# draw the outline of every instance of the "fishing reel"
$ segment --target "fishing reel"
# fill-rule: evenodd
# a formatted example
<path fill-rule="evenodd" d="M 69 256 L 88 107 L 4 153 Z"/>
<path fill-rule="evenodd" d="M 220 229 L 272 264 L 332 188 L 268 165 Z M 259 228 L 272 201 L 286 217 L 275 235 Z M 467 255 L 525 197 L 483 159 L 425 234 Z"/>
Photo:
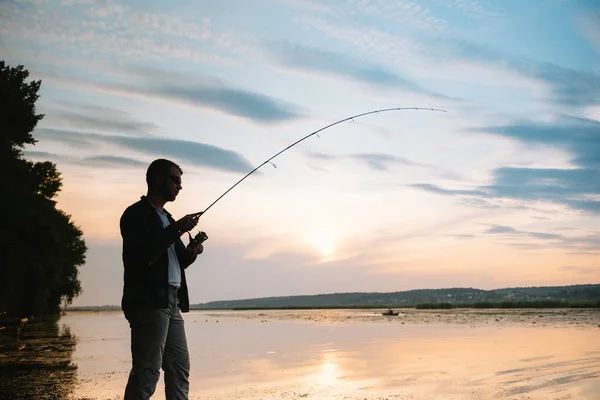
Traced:
<path fill-rule="evenodd" d="M 192 235 L 191 234 L 188 230 L 187 234 L 188 233 L 190 240 L 190 242 L 197 242 L 202 243 L 208 239 L 208 238 L 207 234 L 203 231 L 198 232 L 192 239 Z"/>

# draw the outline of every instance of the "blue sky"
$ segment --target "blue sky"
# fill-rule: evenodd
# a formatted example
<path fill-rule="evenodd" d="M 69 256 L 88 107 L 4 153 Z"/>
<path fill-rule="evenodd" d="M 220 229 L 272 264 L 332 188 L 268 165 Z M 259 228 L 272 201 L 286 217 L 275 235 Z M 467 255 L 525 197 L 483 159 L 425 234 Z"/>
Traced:
<path fill-rule="evenodd" d="M 600 270 L 600 3 L 593 1 L 355 1 L 259 0 L 251 2 L 59 1 L 0 1 L 0 50 L 10 65 L 22 64 L 43 84 L 38 109 L 46 115 L 35 132 L 38 144 L 27 149 L 27 158 L 56 161 L 65 183 L 57 203 L 83 228 L 90 251 L 81 275 L 84 292 L 75 304 L 119 304 L 122 282 L 118 220 L 124 208 L 145 193 L 144 168 L 156 157 L 172 158 L 184 168 L 184 190 L 169 209 L 175 216 L 203 209 L 252 168 L 297 139 L 325 125 L 354 114 L 389 107 L 443 108 L 448 112 L 402 111 L 368 116 L 333 127 L 293 148 L 238 186 L 203 217 L 200 224 L 210 237 L 201 260 L 189 271 L 192 302 L 262 296 L 354 291 L 391 291 L 417 288 L 469 286 L 485 288 L 598 282 Z"/>

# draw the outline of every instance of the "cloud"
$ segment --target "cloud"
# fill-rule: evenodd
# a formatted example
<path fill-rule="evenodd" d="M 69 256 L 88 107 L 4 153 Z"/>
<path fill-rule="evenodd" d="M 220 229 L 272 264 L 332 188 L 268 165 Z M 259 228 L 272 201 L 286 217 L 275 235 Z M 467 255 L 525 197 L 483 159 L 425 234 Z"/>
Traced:
<path fill-rule="evenodd" d="M 99 106 L 68 103 L 53 103 L 52 111 L 46 117 L 43 121 L 81 128 L 85 128 L 89 130 L 102 132 L 105 131 L 116 133 L 126 133 L 144 136 L 155 132 L 159 132 L 162 129 L 154 123 L 142 122 L 135 119 L 128 113 L 110 108 Z"/>
<path fill-rule="evenodd" d="M 244 118 L 260 123 L 273 123 L 291 120 L 301 117 L 299 107 L 260 93 L 232 86 L 215 77 L 206 76 L 201 78 L 178 73 L 149 68 L 133 67 L 127 67 L 122 72 L 127 75 L 120 78 L 125 82 L 109 82 L 90 81 L 66 77 L 54 74 L 45 74 L 48 80 L 125 96 L 134 96 L 182 103 L 195 107 L 212 109 L 230 115 Z"/>
<path fill-rule="evenodd" d="M 99 155 L 88 157 L 80 157 L 57 154 L 46 152 L 30 150 L 25 150 L 23 153 L 25 157 L 31 158 L 38 161 L 51 161 L 79 165 L 99 167 L 147 167 L 147 163 L 133 158 L 109 155 Z"/>
<path fill-rule="evenodd" d="M 493 126 L 468 129 L 475 131 L 516 139 L 522 143 L 557 147 L 573 154 L 572 162 L 582 168 L 561 169 L 521 168 L 505 167 L 494 170 L 494 184 L 481 188 L 492 197 L 509 197 L 518 199 L 547 201 L 565 205 L 572 208 L 600 214 L 600 122 L 583 118 L 563 117 L 556 121 L 545 123 L 528 121 L 499 126 Z"/>
<path fill-rule="evenodd" d="M 447 171 L 442 168 L 432 165 L 416 162 L 406 158 L 384 153 L 364 153 L 341 155 L 333 155 L 310 151 L 305 153 L 307 156 L 313 159 L 324 161 L 329 161 L 338 160 L 344 158 L 354 160 L 366 165 L 373 171 L 384 172 L 392 170 L 394 166 L 403 166 L 416 167 L 426 169 L 443 176 L 453 179 L 457 178 L 456 174 L 450 171 Z"/>
<path fill-rule="evenodd" d="M 483 187 L 493 196 L 500 197 L 509 197 L 521 199 L 551 201 L 557 203 L 568 203 L 576 201 L 585 202 L 580 196 L 593 196 L 600 195 L 600 170 L 588 169 L 551 169 L 502 167 L 494 171 L 495 180 L 493 185 Z"/>
<path fill-rule="evenodd" d="M 29 2 L 14 2 L 0 3 L 5 8 L 0 26 L 0 36 L 6 39 L 12 48 L 18 49 L 27 43 L 29 47 L 53 48 L 57 52 L 63 51 L 71 53 L 90 54 L 95 56 L 134 60 L 145 59 L 173 59 L 212 63 L 222 63 L 240 44 L 245 38 L 241 36 L 232 41 L 232 32 L 218 32 L 213 28 L 210 19 L 192 14 L 181 16 L 165 13 L 142 12 L 138 7 L 129 6 L 113 0 L 95 1 L 64 1 L 60 3 L 40 0 L 33 4 Z"/>
<path fill-rule="evenodd" d="M 95 137 L 102 137 L 102 135 L 90 134 L 82 134 L 68 130 L 48 128 L 37 128 L 34 132 L 34 137 L 38 140 L 49 140 L 60 143 L 65 144 L 78 150 L 83 150 L 88 149 L 93 150 L 95 146 Z"/>
<path fill-rule="evenodd" d="M 119 146 L 126 149 L 149 155 L 167 157 L 184 161 L 197 166 L 214 168 L 220 170 L 236 172 L 247 172 L 253 168 L 250 164 L 241 154 L 212 145 L 184 140 L 150 137 L 134 137 L 114 135 L 103 135 L 45 128 L 37 130 L 39 138 L 79 146 L 83 143 L 91 147 L 100 142 Z M 117 162 L 135 164 L 135 162 L 118 157 L 109 158 L 105 156 L 94 160 L 113 163 Z"/>
<path fill-rule="evenodd" d="M 309 31 L 318 31 L 332 38 L 348 43 L 351 47 L 367 54 L 379 53 L 397 61 L 401 60 L 407 62 L 414 58 L 422 57 L 422 44 L 405 36 L 396 35 L 372 26 L 368 26 L 363 24 L 357 25 L 355 21 L 340 20 L 338 13 L 340 9 L 336 8 L 334 12 L 326 17 L 321 14 L 305 16 L 301 15 L 296 17 L 296 22 Z"/>
<path fill-rule="evenodd" d="M 332 12 L 336 9 L 334 5 L 330 5 L 319 1 L 313 0 L 280 0 L 280 4 L 281 3 L 295 9 L 305 11 L 310 11 L 315 12 L 321 14 L 327 14 Z"/>
<path fill-rule="evenodd" d="M 530 232 L 520 231 L 512 227 L 498 225 L 494 225 L 483 233 L 490 234 L 503 234 L 517 236 L 527 236 L 536 239 L 561 239 L 565 237 L 558 234 L 554 234 L 539 232 Z"/>
<path fill-rule="evenodd" d="M 436 185 L 430 184 L 420 183 L 422 184 L 411 184 L 407 186 L 421 189 L 430 192 L 443 195 L 454 196 L 462 195 L 475 196 L 487 197 L 487 193 L 483 191 L 477 190 L 470 190 L 458 189 L 452 190 L 444 189 Z"/>
<path fill-rule="evenodd" d="M 107 155 L 101 155 L 90 157 L 84 158 L 79 162 L 82 164 L 98 166 L 105 166 L 118 167 L 122 166 L 129 167 L 147 167 L 147 163 L 136 159 L 124 157 Z"/>
<path fill-rule="evenodd" d="M 405 158 L 392 155 L 388 154 L 356 154 L 349 157 L 361 161 L 365 163 L 370 167 L 375 170 L 382 171 L 388 171 L 390 167 L 394 165 L 417 166 L 422 166 L 424 165 L 409 160 Z"/>
<path fill-rule="evenodd" d="M 437 5 L 453 10 L 458 10 L 465 16 L 478 18 L 481 17 L 496 17 L 504 14 L 496 7 L 500 7 L 500 4 L 491 4 L 488 2 L 484 2 L 480 0 L 434 0 Z M 493 9 L 495 5 L 496 9 Z"/>
<path fill-rule="evenodd" d="M 52 153 L 40 151 L 26 150 L 24 150 L 23 153 L 24 156 L 38 159 L 45 158 L 53 158 L 58 157 L 57 155 Z"/>
<path fill-rule="evenodd" d="M 492 184 L 479 186 L 473 190 L 445 189 L 435 185 L 426 183 L 409 184 L 409 186 L 445 196 L 465 196 L 472 200 L 471 205 L 487 207 L 497 207 L 503 205 L 502 200 L 514 200 L 526 203 L 542 202 L 554 204 L 595 214 L 600 214 L 600 171 L 589 169 L 549 169 L 504 167 L 494 170 L 493 174 L 494 180 Z M 527 208 L 523 203 L 520 207 Z"/>
<path fill-rule="evenodd" d="M 532 78 L 545 83 L 549 86 L 551 94 L 550 101 L 560 106 L 572 107 L 574 108 L 600 104 L 600 75 L 592 71 L 586 72 L 563 67 L 556 64 L 539 61 L 522 57 L 511 57 L 491 49 L 480 46 L 464 40 L 447 40 L 445 51 L 455 58 L 472 61 L 511 70 L 527 78 Z"/>
<path fill-rule="evenodd" d="M 532 77 L 543 81 L 550 85 L 553 95 L 550 100 L 560 105 L 565 106 L 583 107 L 584 106 L 600 104 L 600 75 L 593 72 L 584 72 L 559 66 L 554 64 L 521 59 L 509 63 L 515 70 L 525 76 Z"/>
<path fill-rule="evenodd" d="M 446 97 L 432 92 L 420 87 L 416 84 L 395 72 L 389 69 L 371 62 L 351 57 L 338 52 L 321 50 L 316 48 L 287 43 L 271 44 L 266 49 L 269 54 L 276 62 L 290 69 L 320 73 L 324 73 L 383 88 L 396 88 L 416 93 L 426 94 L 432 96 L 446 98 Z"/>
<path fill-rule="evenodd" d="M 285 121 L 297 118 L 299 116 L 290 106 L 286 106 L 283 102 L 255 92 L 219 85 L 205 85 L 183 82 L 179 85 L 160 85 L 144 90 L 147 94 L 178 101 L 182 101 L 193 105 L 215 109 L 231 115 L 246 118 L 256 122 L 267 123 Z"/>
<path fill-rule="evenodd" d="M 421 2 L 406 0 L 399 0 L 394 2 L 390 2 L 386 0 L 376 0 L 367 2 L 360 0 L 349 0 L 347 7 L 357 11 L 363 14 L 371 15 L 375 17 L 392 21 L 397 24 L 420 30 L 426 33 L 439 34 L 449 34 L 452 30 L 452 26 L 446 20 L 435 15 L 435 13 Z"/>
<path fill-rule="evenodd" d="M 471 234 L 452 234 L 446 236 L 451 237 L 458 239 L 472 239 L 476 237 L 475 235 Z"/>
<path fill-rule="evenodd" d="M 530 231 L 522 231 L 509 226 L 497 225 L 493 225 L 482 233 L 500 237 L 511 245 L 523 249 L 542 249 L 548 247 L 560 248 L 568 250 L 574 254 L 600 254 L 600 237 L 596 235 L 565 236 L 560 234 Z M 533 242 L 527 240 L 534 240 Z"/>
<path fill-rule="evenodd" d="M 573 154 L 572 162 L 580 168 L 541 168 L 501 167 L 492 171 L 492 184 L 479 186 L 471 190 L 444 189 L 431 184 L 421 183 L 409 185 L 437 194 L 451 196 L 470 196 L 485 204 L 502 199 L 510 199 L 527 202 L 542 202 L 556 204 L 576 210 L 600 214 L 600 122 L 590 119 L 570 117 L 561 117 L 556 121 L 543 123 L 530 121 L 512 123 L 507 125 L 470 128 L 469 131 L 478 132 L 511 138 L 528 145 L 550 146 L 558 148 Z"/>

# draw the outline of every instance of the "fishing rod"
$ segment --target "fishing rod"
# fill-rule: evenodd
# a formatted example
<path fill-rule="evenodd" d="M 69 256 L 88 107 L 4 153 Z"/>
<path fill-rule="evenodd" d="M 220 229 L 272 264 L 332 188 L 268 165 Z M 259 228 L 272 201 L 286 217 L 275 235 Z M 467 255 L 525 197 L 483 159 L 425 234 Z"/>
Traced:
<path fill-rule="evenodd" d="M 203 215 L 221 199 L 239 184 L 263 166 L 269 163 L 275 166 L 271 161 L 279 155 L 312 136 L 317 135 L 321 132 L 338 124 L 371 114 L 376 114 L 393 111 L 414 110 L 422 110 L 438 112 L 447 112 L 446 110 L 433 108 L 411 107 L 397 107 L 393 108 L 389 108 L 381 109 L 365 112 L 348 117 L 329 124 L 303 137 L 285 148 L 266 160 L 244 176 L 215 200 L 202 212 L 195 214 L 196 219 Z M 188 230 L 190 241 L 194 240 L 203 242 L 208 238 L 205 232 L 200 232 L 193 238 Z"/>

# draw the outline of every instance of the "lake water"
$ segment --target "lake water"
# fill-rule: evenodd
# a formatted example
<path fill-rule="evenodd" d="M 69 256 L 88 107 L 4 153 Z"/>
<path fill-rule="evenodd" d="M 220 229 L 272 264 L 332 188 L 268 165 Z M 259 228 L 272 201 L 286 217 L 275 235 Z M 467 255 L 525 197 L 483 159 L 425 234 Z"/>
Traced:
<path fill-rule="evenodd" d="M 536 310 L 484 311 L 464 310 L 432 311 L 404 310 L 399 316 L 385 317 L 371 310 L 313 310 L 309 311 L 193 311 L 184 315 L 191 357 L 192 370 L 190 378 L 192 399 L 437 399 L 600 399 L 600 310 Z M 121 399 L 130 366 L 128 325 L 121 312 L 71 312 L 59 320 L 59 328 L 69 328 L 77 343 L 70 359 L 78 368 L 72 391 L 75 399 Z M 154 399 L 164 399 L 162 377 Z"/>

